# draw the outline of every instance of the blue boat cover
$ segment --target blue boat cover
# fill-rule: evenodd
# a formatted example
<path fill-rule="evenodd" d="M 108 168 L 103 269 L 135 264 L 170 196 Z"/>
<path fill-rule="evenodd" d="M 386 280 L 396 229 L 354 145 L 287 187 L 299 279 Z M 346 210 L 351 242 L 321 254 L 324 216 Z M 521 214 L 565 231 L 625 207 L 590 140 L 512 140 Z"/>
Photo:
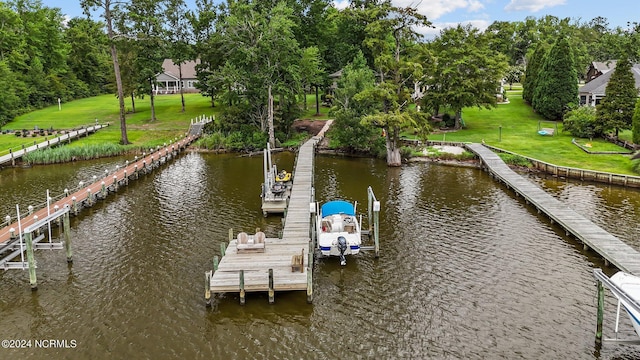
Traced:
<path fill-rule="evenodd" d="M 324 217 L 335 214 L 343 214 L 348 215 L 355 216 L 355 213 L 353 204 L 346 201 L 340 200 L 334 200 L 336 201 L 331 201 L 324 204 L 321 208 L 321 216 Z"/>

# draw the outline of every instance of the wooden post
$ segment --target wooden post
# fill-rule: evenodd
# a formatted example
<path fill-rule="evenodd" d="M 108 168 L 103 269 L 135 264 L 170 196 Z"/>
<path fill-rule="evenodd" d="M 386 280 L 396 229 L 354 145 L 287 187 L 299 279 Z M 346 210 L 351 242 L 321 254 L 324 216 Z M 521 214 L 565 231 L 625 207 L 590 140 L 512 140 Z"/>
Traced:
<path fill-rule="evenodd" d="M 33 248 L 32 235 L 29 231 L 24 234 L 24 237 L 26 244 L 27 261 L 28 261 L 29 274 L 31 290 L 37 290 L 37 281 L 35 267 L 34 251 Z"/>
<path fill-rule="evenodd" d="M 213 262 L 213 272 L 214 272 L 218 270 L 219 263 L 219 259 L 217 255 L 215 257 L 214 255 Z"/>
<path fill-rule="evenodd" d="M 233 230 L 234 229 L 230 228 L 228 233 L 229 241 L 230 243 L 233 239 Z"/>
<path fill-rule="evenodd" d="M 210 281 L 212 273 L 211 271 L 207 271 L 206 273 L 205 271 L 205 302 L 207 307 L 211 307 L 211 292 Z"/>
<path fill-rule="evenodd" d="M 77 200 L 75 196 L 73 196 L 72 199 L 72 210 L 74 213 L 74 215 L 78 215 L 78 209 Z"/>
<path fill-rule="evenodd" d="M 310 251 L 308 255 L 309 256 L 307 272 L 307 303 L 311 304 L 313 301 L 313 279 L 312 275 L 313 271 L 313 251 Z"/>
<path fill-rule="evenodd" d="M 89 206 L 90 206 L 94 205 L 92 203 L 93 201 L 92 196 L 91 189 L 87 189 L 87 201 Z"/>
<path fill-rule="evenodd" d="M 118 184 L 117 175 L 114 175 L 113 177 L 113 181 L 114 191 L 117 192 L 118 190 Z"/>
<path fill-rule="evenodd" d="M 239 291 L 240 299 L 240 304 L 243 305 L 245 304 L 245 297 L 244 278 L 244 270 L 240 270 L 239 277 L 239 283 L 240 293 Z"/>
<path fill-rule="evenodd" d="M 269 302 L 271 304 L 273 304 L 275 300 L 274 297 L 275 294 L 274 289 L 274 285 L 273 270 L 271 267 L 269 270 L 269 288 L 268 292 Z"/>
<path fill-rule="evenodd" d="M 103 198 L 106 198 L 106 185 L 104 181 L 102 181 L 101 184 L 101 194 Z"/>
<path fill-rule="evenodd" d="M 123 178 L 125 186 L 126 185 L 128 185 L 129 179 L 127 174 L 127 170 L 125 168 Z"/>
<path fill-rule="evenodd" d="M 375 257 L 378 258 L 379 256 L 379 221 L 380 203 L 379 201 L 375 201 L 373 205 L 373 209 L 374 219 L 373 218 L 374 226 L 374 235 L 375 253 Z"/>
<path fill-rule="evenodd" d="M 226 253 L 226 243 L 224 242 L 223 241 L 220 245 L 221 253 L 221 255 L 223 258 Z"/>
<path fill-rule="evenodd" d="M 71 243 L 70 232 L 70 217 L 68 212 L 63 215 L 63 221 L 64 241 L 65 239 L 64 244 L 66 252 L 67 261 L 68 263 L 72 263 L 73 262 L 72 255 Z"/>
<path fill-rule="evenodd" d="M 596 343 L 601 345 L 602 341 L 603 324 L 604 302 L 604 287 L 601 281 L 597 280 L 597 295 L 598 299 L 597 312 L 597 316 L 596 339 Z"/>

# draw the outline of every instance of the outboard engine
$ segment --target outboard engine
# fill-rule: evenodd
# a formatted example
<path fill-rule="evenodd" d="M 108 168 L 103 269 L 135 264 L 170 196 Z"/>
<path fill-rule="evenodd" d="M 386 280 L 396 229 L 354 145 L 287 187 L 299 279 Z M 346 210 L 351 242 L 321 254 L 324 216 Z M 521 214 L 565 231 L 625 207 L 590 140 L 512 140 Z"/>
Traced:
<path fill-rule="evenodd" d="M 347 241 L 344 236 L 340 236 L 337 238 L 339 253 L 340 251 L 340 262 L 342 266 L 346 266 L 346 260 L 344 254 L 347 248 Z"/>

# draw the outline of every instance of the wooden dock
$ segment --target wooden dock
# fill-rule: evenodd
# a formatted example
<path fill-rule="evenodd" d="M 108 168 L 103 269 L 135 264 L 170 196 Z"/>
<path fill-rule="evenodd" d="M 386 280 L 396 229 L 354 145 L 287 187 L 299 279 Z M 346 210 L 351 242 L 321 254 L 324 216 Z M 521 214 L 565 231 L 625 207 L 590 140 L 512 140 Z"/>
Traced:
<path fill-rule="evenodd" d="M 82 208 L 91 206 L 100 199 L 106 198 L 109 193 L 116 192 L 122 186 L 126 186 L 129 182 L 138 178 L 141 174 L 145 174 L 165 163 L 187 147 L 197 136 L 190 136 L 161 148 L 155 149 L 148 154 L 143 154 L 141 158 L 136 157 L 133 162 L 127 161 L 125 166 L 117 167 L 115 172 L 111 173 L 107 172 L 104 178 L 94 178 L 93 182 L 87 185 L 81 182 L 77 189 L 69 190 L 65 189 L 64 193 L 56 196 L 47 201 L 38 209 L 30 208 L 20 214 L 20 222 L 17 215 L 13 217 L 9 216 L 0 225 L 0 268 L 5 270 L 17 268 L 26 268 L 26 263 L 17 264 L 11 261 L 16 256 L 15 252 L 28 251 L 23 240 L 24 236 L 31 237 L 31 232 L 35 232 L 53 225 L 62 226 L 62 221 L 44 223 L 43 219 L 56 219 L 65 213 L 77 215 Z M 42 239 L 33 239 L 35 243 Z M 32 288 L 35 288 L 35 284 L 32 280 Z"/>
<path fill-rule="evenodd" d="M 537 211 L 545 214 L 550 218 L 551 222 L 559 224 L 565 231 L 581 241 L 585 247 L 594 250 L 605 260 L 605 264 L 611 263 L 619 269 L 625 272 L 640 276 L 640 253 L 629 246 L 613 235 L 609 233 L 550 195 L 533 183 L 524 178 L 509 168 L 498 155 L 480 144 L 466 144 L 467 148 L 480 157 L 484 168 L 494 177 L 513 190 L 518 196 L 522 196 L 527 204 L 531 204 L 536 207 Z"/>
<path fill-rule="evenodd" d="M 72 131 L 58 137 L 38 143 L 34 143 L 34 145 L 22 148 L 16 151 L 10 149 L 7 154 L 0 156 L 0 167 L 10 162 L 13 167 L 16 161 L 27 153 L 60 144 L 65 142 L 69 142 L 75 138 L 79 138 L 84 135 L 85 136 L 95 132 L 104 127 L 110 126 L 108 124 L 102 125 L 97 123 L 96 125 Z"/>
<path fill-rule="evenodd" d="M 240 293 L 240 303 L 245 304 L 245 292 L 268 292 L 270 302 L 274 301 L 275 291 L 307 291 L 307 301 L 311 302 L 313 297 L 312 283 L 313 251 L 309 251 L 310 246 L 311 214 L 310 205 L 313 201 L 313 182 L 315 146 L 321 140 L 332 121 L 327 121 L 323 130 L 300 147 L 297 157 L 290 197 L 285 215 L 285 220 L 282 238 L 265 238 L 264 252 L 254 252 L 238 253 L 238 240 L 230 236 L 228 247 L 223 243 L 221 250 L 222 257 L 218 263 L 217 257 L 214 258 L 214 270 L 205 273 L 205 298 L 209 305 L 212 293 Z"/>

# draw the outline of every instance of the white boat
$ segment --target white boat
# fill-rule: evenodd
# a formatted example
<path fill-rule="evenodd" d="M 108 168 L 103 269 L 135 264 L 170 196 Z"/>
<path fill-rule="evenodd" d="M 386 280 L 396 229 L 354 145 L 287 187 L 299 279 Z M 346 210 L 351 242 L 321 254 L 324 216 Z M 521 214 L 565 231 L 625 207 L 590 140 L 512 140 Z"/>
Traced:
<path fill-rule="evenodd" d="M 336 200 L 325 203 L 321 206 L 317 221 L 318 247 L 322 256 L 340 256 L 341 265 L 346 265 L 346 260 L 345 255 L 355 255 L 359 253 L 362 241 L 361 236 L 361 225 L 357 220 L 355 211 L 357 205 L 341 200 Z"/>
<path fill-rule="evenodd" d="M 619 271 L 610 278 L 611 282 L 615 284 L 619 288 L 630 298 L 640 304 L 640 277 L 636 276 L 620 271 Z M 637 335 L 640 336 L 640 312 L 636 310 L 637 307 L 632 306 L 622 297 L 615 294 L 615 291 L 614 294 L 616 296 L 627 312 L 632 322 L 633 327 Z"/>

